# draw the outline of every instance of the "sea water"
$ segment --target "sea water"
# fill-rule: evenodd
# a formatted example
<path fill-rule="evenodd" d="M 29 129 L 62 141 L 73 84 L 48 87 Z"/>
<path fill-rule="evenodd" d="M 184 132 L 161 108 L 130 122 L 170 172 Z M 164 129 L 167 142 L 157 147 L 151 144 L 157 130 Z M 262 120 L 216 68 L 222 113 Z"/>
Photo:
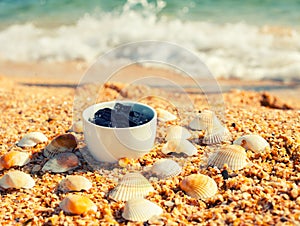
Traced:
<path fill-rule="evenodd" d="M 20 62 L 25 61 L 60 61 L 81 60 L 90 63 L 103 54 L 123 44 L 146 40 L 167 41 L 178 45 L 197 55 L 207 66 L 214 76 L 218 77 L 233 78 L 291 80 L 300 82 L 300 0 L 294 0 L 191 0 L 86 0 L 0 0 L 0 59 Z M 147 51 L 154 54 L 168 54 L 168 49 Z M 193 62 L 187 62 L 183 59 L 172 54 L 179 64 Z"/>

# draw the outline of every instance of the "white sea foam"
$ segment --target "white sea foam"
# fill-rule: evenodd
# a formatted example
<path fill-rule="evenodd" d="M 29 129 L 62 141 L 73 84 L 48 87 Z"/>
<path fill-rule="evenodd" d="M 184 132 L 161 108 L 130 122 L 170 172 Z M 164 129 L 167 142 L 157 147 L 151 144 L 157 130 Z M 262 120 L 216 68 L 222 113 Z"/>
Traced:
<path fill-rule="evenodd" d="M 99 17 L 87 15 L 78 20 L 76 24 L 54 28 L 41 28 L 29 23 L 20 25 L 16 24 L 0 31 L 0 57 L 6 59 L 14 61 L 64 61 L 80 59 L 91 63 L 100 55 L 122 44 L 129 42 L 148 40 L 169 41 L 185 48 L 197 54 L 208 67 L 215 77 L 232 77 L 252 79 L 261 79 L 300 80 L 300 35 L 299 30 L 285 28 L 267 27 L 263 28 L 243 23 L 228 24 L 222 25 L 209 22 L 172 20 L 163 17 L 159 19 L 153 14 L 144 14 L 129 10 L 119 15 L 108 13 Z M 179 68 L 183 64 L 188 64 L 195 69 L 197 77 L 197 66 L 192 62 L 187 62 L 179 55 L 168 53 L 167 49 L 144 49 L 136 51 L 147 51 L 151 54 L 177 59 Z M 125 54 L 136 54 L 136 52 L 131 52 Z"/>

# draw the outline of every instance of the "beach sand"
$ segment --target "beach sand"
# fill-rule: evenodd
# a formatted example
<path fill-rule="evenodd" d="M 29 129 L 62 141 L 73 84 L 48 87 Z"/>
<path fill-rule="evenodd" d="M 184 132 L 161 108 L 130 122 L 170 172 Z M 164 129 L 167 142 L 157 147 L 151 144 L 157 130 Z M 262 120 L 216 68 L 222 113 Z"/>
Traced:
<path fill-rule="evenodd" d="M 176 106 L 182 107 L 180 119 L 166 124 L 159 123 L 156 143 L 152 151 L 124 168 L 114 164 L 108 168 L 106 164 L 95 167 L 81 155 L 85 151 L 82 133 L 76 135 L 80 144 L 75 151 L 80 160 L 80 167 L 65 173 L 55 173 L 38 171 L 47 159 L 41 154 L 47 143 L 43 143 L 31 148 L 20 148 L 15 145 L 25 134 L 34 131 L 40 131 L 48 137 L 49 142 L 58 135 L 67 133 L 72 126 L 73 104 L 76 86 L 87 66 L 79 62 L 70 62 L 68 66 L 57 64 L 55 68 L 52 64 L 15 64 L 6 62 L 2 64 L 0 82 L 1 136 L 0 155 L 4 154 L 11 150 L 22 150 L 31 154 L 31 162 L 24 166 L 15 168 L 30 174 L 34 178 L 36 185 L 31 189 L 1 189 L 0 216 L 1 225 L 107 225 L 112 224 L 145 225 L 124 220 L 121 215 L 124 207 L 124 202 L 116 202 L 108 198 L 108 192 L 116 186 L 117 180 L 130 169 L 142 169 L 151 165 L 159 158 L 170 158 L 182 164 L 183 170 L 181 174 L 170 179 L 158 180 L 153 177 L 148 178 L 156 190 L 146 198 L 162 207 L 164 211 L 162 215 L 148 221 L 149 225 L 185 225 L 189 224 L 210 225 L 270 225 L 274 224 L 285 225 L 297 225 L 300 221 L 300 167 L 300 113 L 299 86 L 272 81 L 254 82 L 244 82 L 236 80 L 219 80 L 224 100 L 224 121 L 232 136 L 230 142 L 244 134 L 259 134 L 269 142 L 271 150 L 259 153 L 248 150 L 247 155 L 251 163 L 242 170 L 229 171 L 230 179 L 224 180 L 219 169 L 205 166 L 205 157 L 215 148 L 201 144 L 203 133 L 192 131 L 192 143 L 198 148 L 198 155 L 190 157 L 178 155 L 165 155 L 160 151 L 164 142 L 164 128 L 171 124 L 187 125 L 194 112 L 185 112 L 185 99 L 182 93 L 160 87 L 137 85 L 125 90 L 126 82 L 135 80 L 141 74 L 150 74 L 161 75 L 181 84 L 194 106 L 194 111 L 210 108 L 207 102 L 207 97 L 185 79 L 171 71 L 135 66 L 125 70 L 114 78 L 119 83 L 109 83 L 102 89 L 97 101 L 111 100 L 115 98 L 139 99 L 154 107 L 163 107 L 175 114 L 179 114 L 172 104 L 166 103 L 166 98 L 176 99 Z M 89 179 L 93 186 L 89 191 L 75 192 L 90 198 L 97 205 L 97 212 L 80 215 L 65 214 L 58 205 L 68 195 L 58 190 L 57 185 L 65 176 L 70 174 L 81 175 Z M 184 177 L 193 173 L 201 173 L 211 177 L 217 182 L 218 190 L 216 195 L 205 200 L 197 200 L 187 195 L 180 189 L 179 184 Z M 141 98 L 144 90 L 162 98 Z M 2 170 L 1 176 L 10 171 Z M 265 93 L 262 89 L 269 89 Z"/>

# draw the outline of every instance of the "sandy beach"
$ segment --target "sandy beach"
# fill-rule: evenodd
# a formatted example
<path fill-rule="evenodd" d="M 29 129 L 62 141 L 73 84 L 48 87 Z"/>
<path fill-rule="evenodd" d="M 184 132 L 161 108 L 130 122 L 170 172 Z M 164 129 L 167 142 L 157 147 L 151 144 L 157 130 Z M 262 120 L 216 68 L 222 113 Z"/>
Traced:
<path fill-rule="evenodd" d="M 130 67 L 117 74 L 110 83 L 98 90 L 98 101 L 112 100 L 116 98 L 137 99 L 145 90 L 156 96 L 175 97 L 177 102 L 175 106 L 182 106 L 181 118 L 166 124 L 159 122 L 156 142 L 151 152 L 125 166 L 101 164 L 96 167 L 87 162 L 83 154 L 86 150 L 82 133 L 75 134 L 80 143 L 74 151 L 81 163 L 77 168 L 64 173 L 41 172 L 41 168 L 48 159 L 42 153 L 47 144 L 60 134 L 69 133 L 72 125 L 73 105 L 76 87 L 87 66 L 79 62 L 71 62 L 68 67 L 58 64 L 54 67 L 48 64 L 15 65 L 6 62 L 2 68 L 0 80 L 1 138 L 0 151 L 1 156 L 13 149 L 29 153 L 31 161 L 23 167 L 13 167 L 31 175 L 36 185 L 30 189 L 1 189 L 0 222 L 4 225 L 144 225 L 145 223 L 128 221 L 121 217 L 126 202 L 110 200 L 107 195 L 116 185 L 119 178 L 130 170 L 137 170 L 141 172 L 160 158 L 169 158 L 175 160 L 182 166 L 182 172 L 177 176 L 167 179 L 159 180 L 154 177 L 148 178 L 155 190 L 148 195 L 147 199 L 159 205 L 163 210 L 162 215 L 148 221 L 145 225 L 226 225 L 298 225 L 300 221 L 300 176 L 299 172 L 300 150 L 300 114 L 299 85 L 270 81 L 262 81 L 218 80 L 225 103 L 224 122 L 231 135 L 230 143 L 240 136 L 247 134 L 259 134 L 271 145 L 271 150 L 259 153 L 247 149 L 247 156 L 251 164 L 240 170 L 228 170 L 229 178 L 225 180 L 217 168 L 207 167 L 205 158 L 214 148 L 201 143 L 203 132 L 192 131 L 191 141 L 198 151 L 197 155 L 189 157 L 171 154 L 165 155 L 161 151 L 164 140 L 164 128 L 170 125 L 177 125 L 187 126 L 193 114 L 185 111 L 182 94 L 160 87 L 141 85 L 133 86 L 125 92 L 126 82 L 135 80 L 142 75 L 161 75 L 181 84 L 194 106 L 193 110 L 197 111 L 210 108 L 205 95 L 190 84 L 188 80 L 171 71 L 136 66 Z M 68 194 L 58 190 L 58 183 L 68 175 L 82 175 L 92 182 L 91 190 L 74 193 L 87 196 L 97 205 L 97 212 L 78 215 L 66 214 L 58 205 Z M 201 173 L 209 176 L 216 181 L 218 188 L 217 194 L 210 198 L 204 200 L 192 198 L 180 189 L 179 184 L 185 177 L 194 173 Z M 15 145 L 24 135 L 36 131 L 44 133 L 49 141 L 30 148 L 20 148 Z M 156 108 L 161 106 L 175 115 L 179 111 L 167 105 L 158 98 L 143 98 L 142 101 Z M 2 176 L 13 169 L 6 169 L 1 171 Z"/>

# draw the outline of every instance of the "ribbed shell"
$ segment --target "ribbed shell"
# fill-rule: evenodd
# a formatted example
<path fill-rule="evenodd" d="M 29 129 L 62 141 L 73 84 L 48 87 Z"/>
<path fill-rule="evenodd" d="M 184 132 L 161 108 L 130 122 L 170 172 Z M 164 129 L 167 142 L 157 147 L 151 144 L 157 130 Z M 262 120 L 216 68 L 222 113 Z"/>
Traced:
<path fill-rule="evenodd" d="M 246 149 L 249 149 L 255 152 L 262 152 L 271 148 L 269 144 L 264 138 L 259 135 L 254 134 L 250 134 L 248 135 L 243 135 L 233 142 L 235 144 L 240 145 Z"/>
<path fill-rule="evenodd" d="M 189 139 L 191 137 L 191 133 L 185 128 L 181 126 L 175 125 L 177 126 L 171 126 L 167 128 L 166 133 L 166 140 L 181 139 Z"/>
<path fill-rule="evenodd" d="M 147 221 L 152 218 L 152 217 L 161 215 L 163 213 L 163 209 L 161 207 L 154 203 L 148 200 L 142 198 L 140 199 L 132 199 L 126 202 L 122 216 L 124 219 L 132 221 L 137 221 L 142 222 Z"/>
<path fill-rule="evenodd" d="M 42 143 L 48 141 L 48 139 L 43 133 L 39 132 L 32 132 L 23 136 L 23 137 L 17 144 L 17 146 L 22 147 L 32 147 L 40 143 Z"/>
<path fill-rule="evenodd" d="M 169 159 L 160 159 L 154 163 L 151 169 L 151 171 L 161 179 L 163 179 L 176 176 L 180 174 L 182 170 L 178 163 L 173 160 Z"/>
<path fill-rule="evenodd" d="M 228 145 L 224 147 L 223 147 L 219 150 L 211 154 L 208 159 L 208 165 L 211 166 L 215 166 L 221 169 L 224 167 L 224 164 L 227 164 L 230 169 L 234 170 L 238 170 L 243 168 L 248 164 L 247 160 L 248 161 L 246 153 L 244 148 L 238 145 Z"/>
<path fill-rule="evenodd" d="M 30 175 L 18 170 L 14 170 L 5 174 L 0 180 L 0 187 L 4 188 L 5 189 L 13 188 L 18 189 L 23 188 L 28 189 L 34 187 L 35 183 L 35 182 L 31 176 Z"/>
<path fill-rule="evenodd" d="M 8 169 L 14 166 L 23 166 L 29 162 L 30 160 L 29 155 L 30 157 L 29 153 L 17 151 L 11 150 L 13 151 L 11 151 L 7 153 L 2 156 L 1 155 L 0 162 L 0 170 L 4 169 Z"/>
<path fill-rule="evenodd" d="M 204 130 L 208 127 L 207 126 L 205 122 L 204 123 L 200 116 L 196 116 L 189 124 L 189 128 L 191 128 L 193 130 Z"/>
<path fill-rule="evenodd" d="M 176 120 L 177 118 L 178 117 L 173 114 L 163 109 L 159 108 L 157 108 L 156 111 L 158 116 L 158 120 L 163 121 L 161 122 L 166 122 Z"/>
<path fill-rule="evenodd" d="M 114 200 L 117 201 L 127 201 L 134 198 L 143 198 L 149 194 L 150 192 L 154 191 L 154 189 L 151 184 L 144 176 L 139 173 L 127 173 L 119 182 L 117 186 L 110 192 L 109 197 Z"/>
<path fill-rule="evenodd" d="M 77 195 L 71 194 L 73 195 L 68 195 L 67 197 L 63 199 L 59 205 L 62 210 L 67 213 L 74 214 L 81 214 L 89 212 L 96 212 L 97 210 L 97 206 L 87 197 L 79 195 Z"/>
<path fill-rule="evenodd" d="M 209 198 L 213 196 L 217 193 L 218 189 L 216 182 L 211 178 L 208 176 L 201 174 L 191 174 L 183 179 L 180 184 L 180 188 L 193 198 L 200 199 L 204 199 Z"/>
<path fill-rule="evenodd" d="M 74 135 L 70 134 L 62 134 L 53 139 L 50 143 L 45 149 L 43 153 L 44 156 L 47 157 L 52 157 L 60 153 L 66 152 L 70 152 L 74 150 L 77 146 L 77 141 Z"/>
<path fill-rule="evenodd" d="M 76 191 L 80 191 L 84 190 L 87 191 L 92 187 L 92 183 L 86 178 L 82 176 L 78 175 L 72 175 L 68 176 L 60 182 L 59 187 L 59 189 L 63 191 L 64 192 Z"/>
<path fill-rule="evenodd" d="M 74 153 L 67 152 L 58 154 L 57 155 L 46 162 L 42 169 L 43 172 L 48 171 L 56 173 L 60 173 L 68 171 L 74 169 L 79 166 L 79 162 L 80 163 L 78 158 Z"/>
<path fill-rule="evenodd" d="M 162 148 L 162 152 L 165 154 L 167 154 L 171 152 L 180 153 L 184 153 L 188 155 L 188 156 L 192 156 L 196 154 L 197 154 L 197 149 L 192 143 L 187 140 L 170 140 L 165 144 L 164 144 Z"/>

